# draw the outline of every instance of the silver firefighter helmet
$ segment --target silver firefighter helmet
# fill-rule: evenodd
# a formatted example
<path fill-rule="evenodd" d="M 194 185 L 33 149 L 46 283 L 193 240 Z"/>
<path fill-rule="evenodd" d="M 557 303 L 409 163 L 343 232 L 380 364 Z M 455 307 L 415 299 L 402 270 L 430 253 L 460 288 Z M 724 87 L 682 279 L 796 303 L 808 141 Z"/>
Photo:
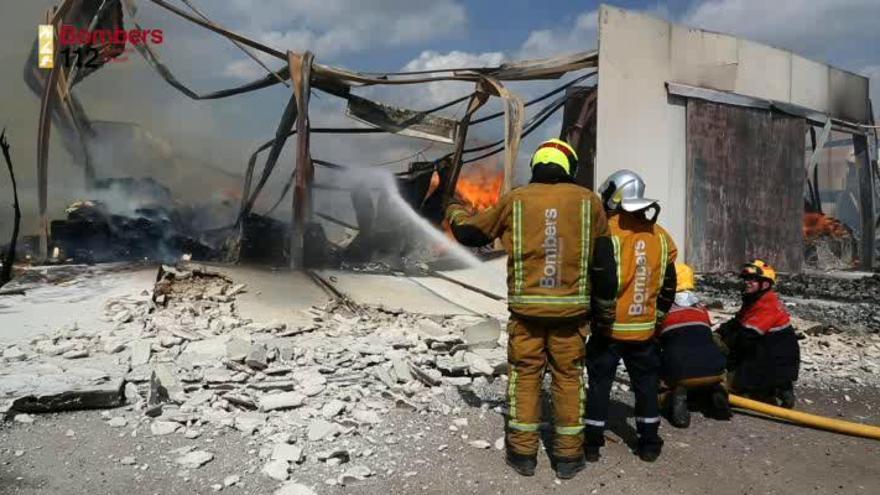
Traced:
<path fill-rule="evenodd" d="M 658 200 L 644 197 L 645 189 L 645 183 L 637 173 L 627 169 L 622 169 L 611 174 L 603 183 L 598 190 L 605 208 L 612 211 L 621 210 L 628 212 L 640 211 L 655 205 L 659 208 Z"/>

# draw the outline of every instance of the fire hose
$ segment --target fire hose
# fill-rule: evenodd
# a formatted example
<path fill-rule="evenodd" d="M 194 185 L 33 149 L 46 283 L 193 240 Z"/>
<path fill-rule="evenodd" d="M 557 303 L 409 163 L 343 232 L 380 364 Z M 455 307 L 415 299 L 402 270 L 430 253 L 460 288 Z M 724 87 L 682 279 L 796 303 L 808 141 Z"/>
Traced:
<path fill-rule="evenodd" d="M 730 393 L 729 400 L 731 406 L 756 412 L 789 421 L 793 423 L 850 435 L 880 440 L 880 427 L 839 420 L 779 407 L 739 396 Z"/>

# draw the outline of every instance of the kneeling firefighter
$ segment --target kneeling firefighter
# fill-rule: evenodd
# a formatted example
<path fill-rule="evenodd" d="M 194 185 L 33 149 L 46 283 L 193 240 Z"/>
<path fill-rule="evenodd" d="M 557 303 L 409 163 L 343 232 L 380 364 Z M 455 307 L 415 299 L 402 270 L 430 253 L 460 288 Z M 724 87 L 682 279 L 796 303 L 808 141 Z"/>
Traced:
<path fill-rule="evenodd" d="M 532 177 L 530 183 L 502 196 L 495 206 L 473 215 L 462 205 L 452 203 L 445 212 L 453 234 L 462 244 L 475 247 L 485 245 L 500 237 L 508 256 L 508 300 L 510 315 L 508 326 L 509 399 L 509 418 L 506 437 L 506 462 L 521 475 L 534 475 L 539 444 L 539 426 L 541 422 L 541 389 L 545 369 L 549 366 L 552 378 L 552 400 L 556 425 L 552 455 L 558 478 L 571 478 L 584 467 L 582 418 L 585 405 L 583 377 L 584 339 L 588 333 L 588 320 L 590 316 L 609 325 L 613 318 L 616 289 L 615 266 L 605 213 L 597 194 L 573 182 L 577 158 L 574 149 L 562 140 L 554 139 L 540 145 L 531 160 Z"/>
<path fill-rule="evenodd" d="M 628 170 L 621 170 L 611 175 L 599 189 L 603 204 L 609 214 L 609 224 L 618 270 L 618 297 L 615 319 L 610 327 L 595 329 L 586 346 L 586 358 L 589 380 L 588 405 L 586 423 L 586 457 L 588 461 L 597 461 L 605 440 L 604 435 L 612 385 L 620 359 L 624 362 L 635 393 L 635 408 L 638 443 L 637 453 L 642 460 L 653 462 L 660 454 L 663 443 L 659 435 L 658 374 L 660 367 L 660 356 L 654 337 L 655 327 L 662 322 L 674 299 L 676 282 L 674 264 L 677 254 L 677 248 L 668 233 L 655 222 L 660 210 L 657 200 L 644 198 L 645 184 L 637 174 Z"/>
<path fill-rule="evenodd" d="M 661 376 L 663 383 L 673 392 L 667 402 L 670 423 L 677 427 L 686 428 L 690 423 L 688 398 L 709 399 L 708 412 L 717 419 L 729 419 L 731 415 L 727 392 L 723 384 L 726 360 L 721 350 L 714 340 L 709 312 L 693 292 L 695 288 L 695 277 L 691 267 L 682 263 L 675 263 L 677 285 L 675 298 L 667 316 L 656 331 L 661 350 Z"/>
<path fill-rule="evenodd" d="M 799 375 L 800 353 L 799 344 L 786 309 L 773 288 L 777 278 L 776 271 L 767 263 L 758 258 L 744 265 L 740 275 L 744 282 L 741 308 L 735 316 L 720 327 L 718 332 L 729 351 L 727 358 L 728 384 L 733 392 L 787 408 L 793 408 L 795 404 L 793 385 Z"/>

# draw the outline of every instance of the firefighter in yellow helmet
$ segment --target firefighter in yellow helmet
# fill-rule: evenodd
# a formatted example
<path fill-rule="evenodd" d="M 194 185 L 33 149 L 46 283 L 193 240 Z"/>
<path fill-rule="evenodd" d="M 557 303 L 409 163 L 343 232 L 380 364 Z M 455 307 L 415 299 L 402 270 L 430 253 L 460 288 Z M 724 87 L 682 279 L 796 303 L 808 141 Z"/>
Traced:
<path fill-rule="evenodd" d="M 595 329 L 586 346 L 586 360 L 589 378 L 588 404 L 585 431 L 587 460 L 594 462 L 599 459 L 600 447 L 604 445 L 604 431 L 607 419 L 611 389 L 619 362 L 623 360 L 629 375 L 635 395 L 635 410 L 638 439 L 637 453 L 642 460 L 652 463 L 660 455 L 663 443 L 659 435 L 658 374 L 660 370 L 660 356 L 654 337 L 655 327 L 662 323 L 674 299 L 676 285 L 674 264 L 677 254 L 677 249 L 670 235 L 656 223 L 660 208 L 656 200 L 644 198 L 645 184 L 637 174 L 629 170 L 621 170 L 611 175 L 599 188 L 603 204 L 609 215 L 608 223 L 617 263 L 618 287 L 615 319 L 611 327 Z"/>
<path fill-rule="evenodd" d="M 667 402 L 669 422 L 677 427 L 686 428 L 690 423 L 690 415 L 688 407 L 689 391 L 691 399 L 698 399 L 706 405 L 706 413 L 718 419 L 729 419 L 731 415 L 727 392 L 723 385 L 726 360 L 721 350 L 714 340 L 709 312 L 699 301 L 695 293 L 695 276 L 691 267 L 682 263 L 675 263 L 677 285 L 675 299 L 666 317 L 657 330 L 657 336 L 661 349 L 661 377 L 663 382 L 672 392 Z"/>
<path fill-rule="evenodd" d="M 773 288 L 777 278 L 775 269 L 764 260 L 756 259 L 745 264 L 740 274 L 744 283 L 742 295 L 743 304 L 735 317 L 723 324 L 718 331 L 729 352 L 727 358 L 727 368 L 729 372 L 728 384 L 734 392 L 787 408 L 794 408 L 795 400 L 793 385 L 799 375 L 800 353 L 799 344 L 787 310 Z"/>
<path fill-rule="evenodd" d="M 464 245 L 481 247 L 500 237 L 508 256 L 508 301 L 510 316 L 508 325 L 509 407 L 506 440 L 508 464 L 521 475 L 534 475 L 539 444 L 539 426 L 541 422 L 541 390 L 544 372 L 548 367 L 552 378 L 552 398 L 555 422 L 555 440 L 552 449 L 552 460 L 559 478 L 571 478 L 584 467 L 582 419 L 585 405 L 583 375 L 584 339 L 589 332 L 588 317 L 610 326 L 615 305 L 616 281 L 612 245 L 608 236 L 607 218 L 597 195 L 573 181 L 578 159 L 575 151 L 564 141 L 554 139 L 540 144 L 531 160 L 531 182 L 502 196 L 496 206 L 472 215 L 462 205 L 451 204 L 445 213 L 454 235 Z"/>

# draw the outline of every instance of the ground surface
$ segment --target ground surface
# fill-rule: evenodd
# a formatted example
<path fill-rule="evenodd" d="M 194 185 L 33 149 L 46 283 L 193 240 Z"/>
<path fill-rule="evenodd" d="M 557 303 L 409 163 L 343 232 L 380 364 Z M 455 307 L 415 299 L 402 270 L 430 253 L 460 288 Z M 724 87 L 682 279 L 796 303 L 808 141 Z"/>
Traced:
<path fill-rule="evenodd" d="M 728 422 L 712 421 L 695 412 L 689 430 L 674 429 L 664 421 L 660 430 L 667 444 L 657 464 L 642 463 L 628 448 L 633 440 L 631 394 L 617 386 L 609 440 L 602 459 L 570 482 L 557 481 L 543 452 L 536 476 L 527 479 L 514 474 L 504 463 L 498 440 L 503 428 L 504 376 L 476 378 L 462 389 L 448 382 L 436 387 L 382 386 L 369 373 L 342 393 L 331 382 L 324 394 L 379 412 L 381 421 L 361 421 L 354 429 L 335 438 L 306 442 L 306 425 L 321 412 L 321 394 L 300 410 L 270 415 L 271 434 L 241 432 L 230 420 L 201 419 L 188 425 L 201 435 L 191 440 L 181 432 L 155 437 L 150 427 L 175 415 L 173 410 L 154 420 L 145 416 L 142 402 L 112 410 L 26 415 L 0 425 L 0 494 L 120 494 L 133 495 L 214 493 L 273 494 L 281 484 L 260 472 L 267 464 L 266 448 L 277 444 L 279 434 L 305 450 L 305 463 L 291 463 L 290 478 L 322 494 L 351 493 L 621 493 L 644 494 L 703 493 L 727 494 L 880 493 L 880 441 L 843 436 L 743 414 Z M 880 335 L 833 332 L 823 326 L 802 340 L 803 362 L 798 410 L 868 424 L 880 425 Z M 100 315 L 107 299 L 150 291 L 156 274 L 154 269 L 96 273 L 67 280 L 62 269 L 54 281 L 41 288 L 38 276 L 25 295 L 0 300 L 1 343 L 26 349 L 30 360 L 45 359 L 23 343 L 37 333 L 50 332 L 73 321 L 97 334 L 134 331 L 131 326 L 113 327 Z M 327 301 L 329 296 L 298 275 L 234 268 L 223 271 L 249 289 L 236 298 L 237 318 L 278 319 L 293 324 L 305 314 L 298 310 Z M 388 332 L 393 325 L 425 325 L 423 320 L 377 314 L 363 316 L 359 324 L 327 312 L 314 332 L 288 338 L 299 348 L 315 350 L 295 353 L 293 377 L 301 377 L 300 360 L 328 360 L 350 349 L 334 349 L 349 334 L 370 336 Z M 420 412 L 374 404 L 389 404 L 407 389 L 416 394 L 410 399 L 429 398 Z M 190 449 L 212 453 L 213 458 L 201 467 L 185 469 L 175 461 Z M 366 466 L 373 474 L 362 480 L 337 481 L 353 466 Z M 337 451 L 351 457 L 339 466 L 319 459 L 321 453 Z M 153 362 L 164 361 L 178 355 L 154 346 Z M 214 410 L 242 413 L 215 397 Z M 404 307 L 415 307 L 412 298 L 402 293 L 396 302 Z M 349 426 L 348 411 L 333 421 Z M 394 348 L 406 349 L 405 341 L 391 339 Z M 113 356 L 127 365 L 127 350 Z M 407 359 L 424 366 L 417 352 Z M 200 406 L 190 410 L 204 414 L 213 410 Z M 88 344 L 98 355 L 103 345 Z M 485 440 L 486 450 L 470 445 Z M 121 420 L 124 425 L 111 426 L 110 418 Z M 8 361 L 3 367 L 15 367 L 19 361 Z M 339 368 L 342 375 L 355 368 Z"/>
<path fill-rule="evenodd" d="M 503 419 L 491 410 L 464 407 L 459 415 L 419 415 L 398 410 L 376 433 L 377 450 L 388 450 L 386 466 L 373 466 L 377 473 L 373 478 L 344 487 L 324 485 L 324 480 L 335 477 L 344 466 L 294 470 L 293 479 L 323 493 L 578 493 L 671 494 L 675 493 L 760 494 L 846 493 L 873 494 L 880 492 L 880 443 L 771 421 L 738 413 L 731 422 L 711 421 L 694 412 L 692 426 L 686 430 L 674 429 L 664 422 L 661 430 L 666 442 L 663 456 L 653 465 L 639 461 L 620 438 L 631 438 L 631 428 L 617 422 L 599 464 L 592 464 L 573 481 L 557 482 L 545 455 L 541 454 L 537 476 L 525 479 L 511 472 L 503 463 L 502 453 L 494 448 L 478 450 L 467 443 L 479 438 L 493 443 L 500 434 Z M 83 412 L 37 416 L 33 425 L 7 424 L 0 431 L 0 493 L 9 494 L 127 494 L 131 495 L 213 493 L 211 485 L 221 484 L 228 475 L 240 475 L 240 484 L 223 489 L 224 493 L 271 493 L 279 484 L 260 474 L 261 462 L 253 452 L 258 446 L 245 435 L 229 428 L 191 441 L 180 436 L 152 437 L 147 427 L 109 428 L 98 412 Z M 834 417 L 840 416 L 874 424 L 880 423 L 880 394 L 871 389 L 846 399 L 824 391 L 801 391 L 802 409 Z M 199 469 L 184 474 L 173 461 L 178 455 L 171 451 L 188 444 L 215 454 L 215 459 Z M 449 428 L 454 418 L 468 418 L 468 425 L 453 432 Z M 119 459 L 134 455 L 136 465 L 122 465 Z M 617 412 L 632 415 L 629 407 L 618 401 Z M 395 434 L 382 436 L 384 430 Z"/>

